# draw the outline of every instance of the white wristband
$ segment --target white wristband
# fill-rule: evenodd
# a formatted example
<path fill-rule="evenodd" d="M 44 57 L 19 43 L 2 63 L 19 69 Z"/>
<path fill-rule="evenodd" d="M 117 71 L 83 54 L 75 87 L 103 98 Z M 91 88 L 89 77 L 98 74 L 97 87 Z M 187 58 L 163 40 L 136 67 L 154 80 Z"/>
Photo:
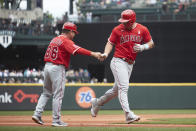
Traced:
<path fill-rule="evenodd" d="M 143 47 L 144 45 L 144 50 L 148 50 L 150 48 L 148 44 L 144 44 Z"/>
<path fill-rule="evenodd" d="M 103 54 L 107 57 L 108 57 L 108 54 L 106 53 Z"/>
<path fill-rule="evenodd" d="M 108 55 L 109 54 L 106 53 L 102 54 L 102 56 L 108 57 Z"/>

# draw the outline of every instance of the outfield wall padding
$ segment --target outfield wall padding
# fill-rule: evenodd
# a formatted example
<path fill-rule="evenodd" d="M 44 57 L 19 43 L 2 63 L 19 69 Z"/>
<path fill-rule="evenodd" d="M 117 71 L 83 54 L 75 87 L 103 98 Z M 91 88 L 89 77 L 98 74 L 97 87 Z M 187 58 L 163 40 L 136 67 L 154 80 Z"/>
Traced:
<path fill-rule="evenodd" d="M 150 86 L 149 84 L 135 85 L 134 84 L 129 87 L 128 96 L 131 109 L 191 109 L 196 108 L 196 84 L 192 84 L 184 85 L 180 86 L 180 84 L 176 85 L 165 84 L 164 86 L 160 84 Z M 0 87 L 0 110 L 34 110 L 37 103 L 39 97 L 42 92 L 42 85 L 28 85 L 24 84 L 18 85 L 5 85 L 1 84 Z M 90 101 L 92 97 L 99 97 L 105 93 L 108 89 L 112 88 L 112 84 L 108 85 L 98 85 L 89 84 L 85 85 L 66 85 L 65 94 L 63 100 L 62 110 L 81 110 L 90 108 Z M 100 108 L 104 109 L 121 109 L 118 99 L 118 96 Z M 51 110 L 52 106 L 52 100 L 50 99 L 46 106 L 46 110 Z"/>

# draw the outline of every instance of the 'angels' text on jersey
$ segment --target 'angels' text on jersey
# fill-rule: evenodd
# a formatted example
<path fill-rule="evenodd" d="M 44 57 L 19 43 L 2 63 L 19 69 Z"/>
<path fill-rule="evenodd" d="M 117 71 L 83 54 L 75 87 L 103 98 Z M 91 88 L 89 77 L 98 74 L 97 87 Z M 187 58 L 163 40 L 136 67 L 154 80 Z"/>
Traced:
<path fill-rule="evenodd" d="M 121 35 L 120 40 L 120 44 L 122 44 L 128 42 L 132 42 L 130 41 L 134 42 L 141 43 L 141 42 L 143 38 L 144 37 L 142 37 L 138 35 Z"/>

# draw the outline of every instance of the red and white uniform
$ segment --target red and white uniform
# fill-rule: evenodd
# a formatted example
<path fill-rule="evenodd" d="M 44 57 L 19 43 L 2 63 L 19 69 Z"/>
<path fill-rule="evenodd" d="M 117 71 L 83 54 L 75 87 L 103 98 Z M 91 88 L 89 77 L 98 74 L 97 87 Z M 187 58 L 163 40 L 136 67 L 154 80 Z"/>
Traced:
<path fill-rule="evenodd" d="M 130 59 L 134 61 L 136 59 L 137 53 L 136 54 L 133 50 L 133 46 L 136 44 L 141 44 L 149 42 L 152 39 L 150 34 L 147 28 L 144 26 L 138 23 L 137 24 L 135 28 L 131 30 L 127 30 L 125 29 L 123 24 L 121 24 L 115 27 L 112 32 L 108 40 L 112 43 L 115 47 L 114 57 L 121 58 L 125 58 Z"/>
<path fill-rule="evenodd" d="M 136 59 L 137 54 L 133 49 L 134 44 L 141 44 L 149 42 L 152 39 L 150 34 L 148 30 L 145 26 L 142 25 L 137 23 L 136 27 L 135 28 L 131 30 L 127 30 L 125 29 L 123 24 L 120 24 L 114 28 L 108 40 L 111 44 L 115 46 L 115 49 L 114 56 L 111 61 L 110 66 L 111 69 L 115 80 L 114 84 L 112 88 L 105 92 L 105 94 L 98 99 L 98 103 L 99 105 L 103 105 L 109 101 L 117 96 L 118 96 L 119 100 L 120 103 L 122 108 L 125 113 L 126 118 L 127 122 L 130 118 L 134 118 L 137 116 L 130 110 L 129 106 L 128 97 L 127 95 L 129 87 L 129 81 L 132 71 L 135 59 Z M 132 61 L 133 62 L 128 62 L 128 61 Z"/>
<path fill-rule="evenodd" d="M 70 59 L 71 55 L 82 54 L 86 55 L 85 54 L 90 56 L 90 51 L 86 50 L 86 52 L 80 52 L 86 49 L 84 49 L 76 45 L 75 44 L 73 41 L 62 35 L 59 36 L 54 38 L 50 43 L 44 57 L 44 61 L 47 62 L 51 62 L 51 63 L 59 65 L 63 65 L 67 68 L 69 67 Z"/>
<path fill-rule="evenodd" d="M 45 106 L 51 95 L 53 95 L 53 100 L 52 104 L 53 104 L 52 108 L 53 112 L 53 122 L 59 122 L 60 120 L 61 115 L 60 113 L 62 104 L 62 100 L 64 96 L 65 82 L 66 75 L 65 74 L 65 68 L 69 68 L 70 59 L 71 55 L 81 54 L 86 55 L 91 55 L 91 52 L 74 44 L 74 42 L 63 35 L 61 35 L 52 39 L 47 49 L 44 57 L 44 61 L 46 62 L 44 69 L 44 79 L 43 92 L 40 97 L 37 105 L 36 108 L 34 115 L 40 117 L 43 111 Z"/>

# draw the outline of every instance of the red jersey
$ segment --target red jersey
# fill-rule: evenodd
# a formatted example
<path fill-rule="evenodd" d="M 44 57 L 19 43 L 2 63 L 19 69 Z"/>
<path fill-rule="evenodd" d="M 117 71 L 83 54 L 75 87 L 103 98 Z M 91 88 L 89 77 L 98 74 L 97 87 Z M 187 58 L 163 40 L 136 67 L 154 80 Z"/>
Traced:
<path fill-rule="evenodd" d="M 72 53 L 74 55 L 78 49 L 82 48 L 74 44 L 75 43 L 71 40 L 62 35 L 59 36 L 58 36 L 54 38 L 53 38 L 48 47 L 44 57 L 44 61 L 47 62 L 51 62 L 55 64 L 59 64 L 63 65 L 67 68 L 69 67 L 70 59 Z"/>
<path fill-rule="evenodd" d="M 138 23 L 134 29 L 130 30 L 125 29 L 124 25 L 122 24 L 120 24 L 113 29 L 111 34 L 108 40 L 110 42 L 114 45 L 115 45 L 115 48 L 114 57 L 123 58 L 125 58 L 130 59 L 134 61 L 136 59 L 137 53 L 133 51 L 133 46 L 136 44 L 143 44 L 148 42 L 152 39 L 148 29 L 144 26 Z"/>

